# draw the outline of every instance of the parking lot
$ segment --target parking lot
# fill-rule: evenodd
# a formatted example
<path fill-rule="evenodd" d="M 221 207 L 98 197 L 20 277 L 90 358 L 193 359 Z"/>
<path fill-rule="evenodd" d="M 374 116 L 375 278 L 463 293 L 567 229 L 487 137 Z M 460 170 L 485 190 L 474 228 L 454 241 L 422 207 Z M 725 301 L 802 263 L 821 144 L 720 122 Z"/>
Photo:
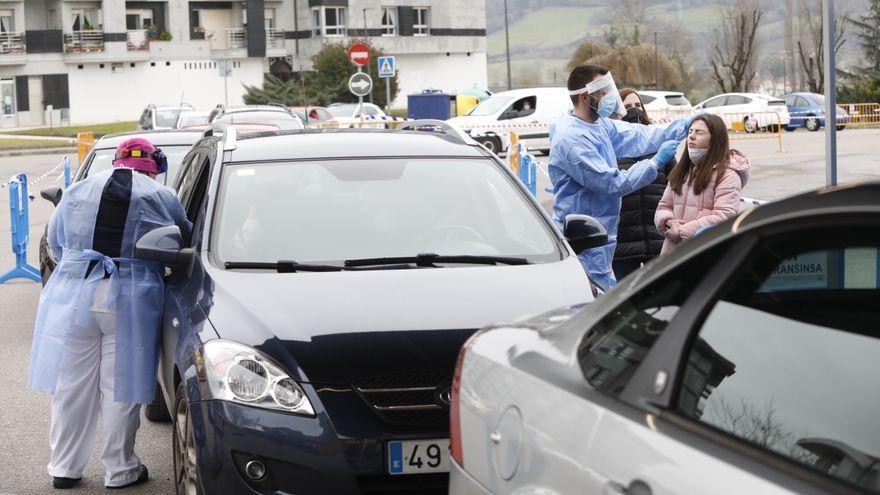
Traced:
<path fill-rule="evenodd" d="M 0 347 L 0 361 L 5 366 L 0 375 L 0 443 L 0 493 L 23 494 L 51 493 L 45 469 L 49 454 L 47 439 L 50 397 L 28 389 L 25 384 L 35 314 L 40 294 L 40 284 L 18 280 L 0 285 L 0 307 L 4 345 Z M 752 160 L 751 178 L 743 193 L 746 197 L 771 201 L 823 186 L 825 178 L 824 142 L 822 133 L 798 132 L 784 134 L 785 153 L 778 153 L 774 140 L 732 141 L 731 146 L 740 149 Z M 134 489 L 128 493 L 174 493 L 171 459 L 171 424 L 154 424 L 142 419 L 137 441 L 137 453 L 149 468 L 152 482 Z M 840 182 L 880 179 L 880 158 L 876 146 L 880 133 L 878 129 L 848 130 L 838 134 L 838 173 Z M 52 175 L 32 187 L 31 192 L 38 198 L 30 204 L 30 236 L 29 263 L 37 265 L 38 242 L 53 207 L 39 197 L 39 188 L 57 183 L 57 175 Z M 37 155 L 21 157 L 0 158 L 0 176 L 5 177 L 23 171 L 34 179 L 56 166 L 63 157 L 59 155 Z M 85 480 L 75 493 L 102 493 L 103 469 L 97 454 L 93 453 L 85 474 Z M 13 265 L 14 257 L 8 248 L 9 218 L 4 191 L 0 219 L 0 266 L 4 270 Z M 552 204 L 552 196 L 543 190 L 550 185 L 543 173 L 538 182 L 538 199 L 547 210 Z M 540 162 L 546 166 L 547 157 L 540 157 Z"/>

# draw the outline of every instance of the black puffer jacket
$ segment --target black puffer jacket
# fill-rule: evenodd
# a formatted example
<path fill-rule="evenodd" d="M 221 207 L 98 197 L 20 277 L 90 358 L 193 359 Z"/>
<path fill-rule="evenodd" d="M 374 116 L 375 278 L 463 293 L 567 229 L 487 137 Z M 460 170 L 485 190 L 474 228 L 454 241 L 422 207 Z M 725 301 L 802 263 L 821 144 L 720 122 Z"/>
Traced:
<path fill-rule="evenodd" d="M 654 226 L 654 216 L 659 202 L 665 190 L 667 183 L 667 177 L 674 165 L 674 160 L 658 170 L 658 175 L 652 183 L 622 198 L 622 203 L 616 249 L 614 257 L 614 261 L 623 261 L 646 262 L 660 254 L 664 238 Z M 618 158 L 618 167 L 622 170 L 626 170 L 636 163 L 652 156 L 648 156 L 641 158 Z"/>

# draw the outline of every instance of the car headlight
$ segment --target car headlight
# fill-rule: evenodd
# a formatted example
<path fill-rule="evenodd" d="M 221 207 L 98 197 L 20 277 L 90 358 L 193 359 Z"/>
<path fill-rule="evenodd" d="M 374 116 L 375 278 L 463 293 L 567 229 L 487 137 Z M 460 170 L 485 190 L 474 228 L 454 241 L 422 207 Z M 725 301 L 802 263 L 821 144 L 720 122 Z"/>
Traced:
<path fill-rule="evenodd" d="M 208 398 L 228 401 L 304 415 L 315 416 L 313 407 L 299 384 L 271 359 L 256 349 L 239 343 L 223 340 L 212 340 L 203 344 L 196 357 L 199 379 L 207 383 Z"/>

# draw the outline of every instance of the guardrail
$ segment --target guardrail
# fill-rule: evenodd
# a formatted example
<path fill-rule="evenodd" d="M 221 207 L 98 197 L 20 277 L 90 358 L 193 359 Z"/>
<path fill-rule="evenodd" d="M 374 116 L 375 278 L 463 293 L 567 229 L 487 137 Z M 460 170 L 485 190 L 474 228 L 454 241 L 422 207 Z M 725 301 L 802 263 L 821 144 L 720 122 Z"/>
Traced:
<path fill-rule="evenodd" d="M 268 48 L 284 48 L 284 31 L 277 29 L 266 29 L 266 40 Z"/>
<path fill-rule="evenodd" d="M 149 50 L 149 39 L 148 30 L 129 30 L 127 33 L 127 49 L 130 51 L 144 51 Z"/>
<path fill-rule="evenodd" d="M 247 46 L 246 35 L 246 31 L 242 28 L 231 28 L 226 30 L 226 41 L 228 49 L 237 49 L 244 48 Z"/>
<path fill-rule="evenodd" d="M 77 31 L 64 34 L 64 47 L 65 53 L 88 53 L 104 51 L 104 30 L 85 30 L 83 31 Z"/>
<path fill-rule="evenodd" d="M 838 115 L 838 125 L 857 126 L 867 127 L 876 126 L 880 126 L 880 104 L 876 103 L 858 103 L 854 104 L 839 104 L 838 106 L 842 108 L 847 112 L 847 116 Z"/>
<path fill-rule="evenodd" d="M 0 54 L 22 54 L 26 52 L 25 33 L 23 32 L 4 32 L 0 34 Z"/>

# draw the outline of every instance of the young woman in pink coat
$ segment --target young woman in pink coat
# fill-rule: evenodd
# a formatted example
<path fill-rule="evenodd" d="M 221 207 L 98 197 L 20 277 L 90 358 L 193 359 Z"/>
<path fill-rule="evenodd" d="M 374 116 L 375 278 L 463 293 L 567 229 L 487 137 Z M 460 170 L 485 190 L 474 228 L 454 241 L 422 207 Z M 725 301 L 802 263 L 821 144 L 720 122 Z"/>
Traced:
<path fill-rule="evenodd" d="M 729 148 L 727 129 L 723 120 L 716 115 L 704 114 L 696 118 L 690 127 L 687 142 L 687 150 L 669 176 L 668 184 L 656 211 L 654 220 L 658 231 L 666 237 L 660 254 L 668 252 L 685 240 L 692 237 L 701 229 L 720 223 L 738 212 L 741 192 L 748 179 L 750 166 L 749 160 L 740 152 Z"/>

